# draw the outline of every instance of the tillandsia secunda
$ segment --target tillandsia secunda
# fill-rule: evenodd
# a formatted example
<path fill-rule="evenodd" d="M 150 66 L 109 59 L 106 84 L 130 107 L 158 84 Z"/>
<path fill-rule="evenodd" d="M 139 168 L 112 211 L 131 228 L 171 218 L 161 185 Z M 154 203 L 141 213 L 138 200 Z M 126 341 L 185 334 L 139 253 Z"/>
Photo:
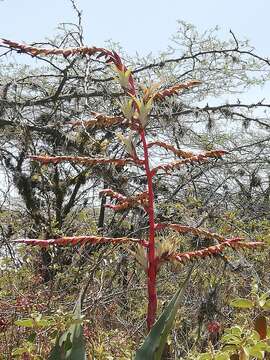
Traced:
<path fill-rule="evenodd" d="M 155 214 L 154 199 L 153 178 L 161 171 L 169 173 L 188 164 L 194 164 L 198 165 L 212 159 L 219 159 L 228 153 L 223 150 L 215 150 L 197 154 L 175 148 L 171 145 L 158 140 L 150 142 L 147 139 L 147 127 L 154 104 L 163 101 L 168 97 L 175 96 L 202 83 L 198 80 L 192 80 L 163 89 L 155 87 L 144 89 L 142 94 L 134 78 L 132 71 L 125 66 L 121 58 L 116 52 L 96 47 L 81 47 L 65 49 L 54 49 L 40 48 L 2 39 L 0 45 L 21 53 L 25 53 L 34 56 L 62 56 L 66 58 L 73 56 L 83 56 L 103 58 L 106 64 L 110 65 L 115 73 L 115 78 L 119 83 L 125 95 L 125 99 L 120 103 L 121 116 L 112 116 L 91 112 L 89 121 L 70 121 L 73 127 L 82 126 L 86 128 L 97 129 L 104 128 L 120 124 L 126 128 L 130 129 L 130 136 L 121 138 L 127 152 L 127 157 L 121 158 L 94 158 L 75 156 L 48 156 L 43 154 L 30 156 L 31 161 L 37 161 L 43 164 L 76 163 L 87 166 L 104 165 L 109 164 L 117 166 L 137 166 L 143 170 L 146 180 L 146 187 L 142 192 L 129 197 L 110 189 L 103 189 L 101 195 L 109 197 L 117 203 L 106 206 L 114 211 L 121 211 L 135 207 L 141 207 L 147 215 L 149 228 L 148 233 L 145 239 L 100 237 L 91 235 L 68 237 L 62 237 L 54 239 L 19 239 L 15 242 L 46 247 L 52 245 L 78 245 L 88 243 L 96 244 L 101 243 L 130 243 L 140 247 L 139 256 L 147 275 L 148 308 L 147 313 L 147 328 L 151 329 L 155 321 L 157 313 L 157 276 L 159 268 L 164 262 L 175 261 L 182 263 L 189 261 L 216 255 L 222 253 L 226 248 L 237 249 L 252 249 L 264 244 L 260 242 L 247 242 L 240 238 L 233 238 L 229 239 L 207 230 L 181 224 L 157 223 Z M 180 253 L 170 246 L 159 246 L 157 232 L 168 229 L 177 233 L 194 235 L 215 241 L 214 245 L 195 251 Z M 180 159 L 165 164 L 161 163 L 152 168 L 150 164 L 150 149 L 155 146 L 165 149 Z M 139 140 L 134 142 L 134 133 Z M 142 157 L 138 158 L 138 153 L 143 153 Z M 137 151 L 136 147 L 140 147 L 141 152 Z"/>

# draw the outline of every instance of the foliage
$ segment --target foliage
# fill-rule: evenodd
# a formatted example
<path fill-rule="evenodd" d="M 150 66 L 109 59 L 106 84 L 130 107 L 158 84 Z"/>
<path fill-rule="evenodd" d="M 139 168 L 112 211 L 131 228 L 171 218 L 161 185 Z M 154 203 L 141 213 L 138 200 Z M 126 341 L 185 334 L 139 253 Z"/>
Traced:
<path fill-rule="evenodd" d="M 69 329 L 56 338 L 56 343 L 51 352 L 48 359 L 51 360 L 57 360 L 61 359 L 72 360 L 86 360 L 85 343 L 83 332 L 83 327 L 81 323 L 82 322 L 81 315 L 81 297 L 79 297 L 75 308 L 73 322 L 70 326 Z"/>
<path fill-rule="evenodd" d="M 258 284 L 254 283 L 251 293 L 251 299 L 239 298 L 234 299 L 230 304 L 235 308 L 242 309 L 241 311 L 245 311 L 250 310 L 250 315 L 243 326 L 236 325 L 224 330 L 224 333 L 220 340 L 221 350 L 215 351 L 212 347 L 209 353 L 201 354 L 198 358 L 199 360 L 222 359 L 238 359 L 242 360 L 257 359 L 266 359 L 270 352 L 269 337 L 268 317 L 264 316 L 264 311 L 269 309 L 269 293 L 259 293 Z M 259 311 L 255 313 L 255 320 L 253 324 L 249 322 L 253 316 L 252 312 L 257 309 Z"/>

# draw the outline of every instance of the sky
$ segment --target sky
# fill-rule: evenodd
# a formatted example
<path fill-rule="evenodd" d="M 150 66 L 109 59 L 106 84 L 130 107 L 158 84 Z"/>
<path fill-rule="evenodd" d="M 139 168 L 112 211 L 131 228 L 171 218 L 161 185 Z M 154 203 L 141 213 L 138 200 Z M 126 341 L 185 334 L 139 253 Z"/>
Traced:
<path fill-rule="evenodd" d="M 85 44 L 99 47 L 106 46 L 106 41 L 111 40 L 120 44 L 127 54 L 133 56 L 137 52 L 141 57 L 151 53 L 157 56 L 161 51 L 166 51 L 171 42 L 172 35 L 176 33 L 178 27 L 177 20 L 181 20 L 195 25 L 200 33 L 218 25 L 220 29 L 220 38 L 225 39 L 231 38 L 230 29 L 235 33 L 236 37 L 243 40 L 248 39 L 255 48 L 257 54 L 263 57 L 270 57 L 270 43 L 269 39 L 270 29 L 269 15 L 270 11 L 270 0 L 135 0 L 131 1 L 125 0 L 74 0 L 82 13 L 82 21 L 84 30 Z M 77 22 L 77 17 L 70 0 L 0 0 L 0 37 L 24 43 L 42 42 L 48 38 L 54 38 L 57 32 L 57 26 L 64 22 Z M 270 83 L 262 87 L 250 89 L 243 97 L 253 101 L 269 97 Z M 30 64 L 34 61 L 26 56 L 14 56 L 13 61 Z"/>
<path fill-rule="evenodd" d="M 86 42 L 90 45 L 103 46 L 105 41 L 111 39 L 121 45 L 128 54 L 133 55 L 137 51 L 139 55 L 145 55 L 151 52 L 155 54 L 166 49 L 170 42 L 170 38 L 177 31 L 177 20 L 182 20 L 194 24 L 201 31 L 220 25 L 221 36 L 229 36 L 230 28 L 238 36 L 243 39 L 249 39 L 260 55 L 265 56 L 270 56 L 270 43 L 269 39 L 270 29 L 269 15 L 270 11 L 270 0 L 139 0 L 134 1 L 120 0 L 76 0 L 79 9 L 83 10 L 83 22 Z M 47 37 L 55 36 L 57 25 L 62 22 L 76 22 L 76 17 L 70 0 L 0 0 L 0 37 L 18 41 L 31 42 L 43 41 Z"/>

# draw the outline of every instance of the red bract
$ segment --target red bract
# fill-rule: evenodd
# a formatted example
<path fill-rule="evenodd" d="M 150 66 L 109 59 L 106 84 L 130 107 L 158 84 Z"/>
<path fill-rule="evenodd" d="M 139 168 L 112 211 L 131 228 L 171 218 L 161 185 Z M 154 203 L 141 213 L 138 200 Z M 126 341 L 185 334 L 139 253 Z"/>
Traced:
<path fill-rule="evenodd" d="M 99 193 L 107 196 L 111 196 L 109 197 L 114 198 L 121 201 L 125 201 L 127 198 L 127 197 L 121 194 L 116 192 L 111 189 L 104 189 L 100 191 L 101 192 Z"/>
<path fill-rule="evenodd" d="M 216 334 L 220 332 L 221 328 L 221 326 L 219 322 L 217 321 L 211 321 L 213 322 L 209 322 L 207 326 L 207 329 L 210 334 Z"/>

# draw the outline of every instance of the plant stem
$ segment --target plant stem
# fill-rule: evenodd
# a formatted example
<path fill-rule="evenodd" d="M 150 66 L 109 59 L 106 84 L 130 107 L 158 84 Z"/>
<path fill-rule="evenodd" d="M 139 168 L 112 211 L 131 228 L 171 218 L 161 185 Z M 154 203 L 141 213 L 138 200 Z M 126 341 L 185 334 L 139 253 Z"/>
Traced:
<path fill-rule="evenodd" d="M 146 174 L 147 178 L 148 194 L 148 206 L 147 211 L 149 219 L 149 237 L 148 254 L 147 252 L 148 260 L 147 280 L 148 284 L 148 300 L 147 323 L 147 327 L 149 332 L 153 325 L 155 320 L 157 308 L 157 302 L 156 281 L 157 269 L 155 255 L 155 231 L 154 208 L 154 198 L 152 178 L 152 173 L 150 169 L 149 162 L 149 156 L 146 138 L 144 128 L 140 132 L 140 136 L 143 144 L 145 169 Z"/>

